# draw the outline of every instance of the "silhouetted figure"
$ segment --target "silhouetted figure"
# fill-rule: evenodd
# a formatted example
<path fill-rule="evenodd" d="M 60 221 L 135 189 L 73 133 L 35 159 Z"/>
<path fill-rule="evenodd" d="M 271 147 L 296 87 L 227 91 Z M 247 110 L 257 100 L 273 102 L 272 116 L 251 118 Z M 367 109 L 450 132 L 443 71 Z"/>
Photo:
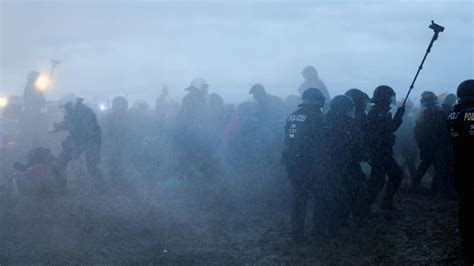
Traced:
<path fill-rule="evenodd" d="M 165 127 L 165 122 L 168 116 L 168 114 L 170 107 L 168 101 L 167 103 L 168 93 L 168 89 L 165 85 L 162 89 L 160 94 L 155 103 L 155 113 L 156 121 L 158 124 L 157 126 L 160 131 Z"/>
<path fill-rule="evenodd" d="M 337 230 L 346 225 L 347 219 L 356 203 L 356 196 L 360 194 L 361 184 L 365 182 L 365 177 L 360 168 L 361 154 L 360 143 L 355 137 L 356 127 L 354 122 L 355 112 L 355 105 L 350 97 L 343 95 L 338 95 L 331 100 L 328 111 L 324 117 L 324 146 L 322 160 L 318 161 L 318 164 L 322 163 L 323 167 L 323 176 L 316 181 L 316 188 L 318 197 L 315 201 L 318 210 L 316 213 L 320 222 L 320 234 L 332 236 Z"/>
<path fill-rule="evenodd" d="M 451 162 L 450 158 L 451 148 L 448 135 L 446 131 L 446 116 L 443 110 L 438 104 L 438 97 L 432 92 L 426 91 L 422 93 L 420 102 L 423 107 L 416 121 L 415 129 L 415 137 L 420 151 L 419 155 L 421 161 L 412 180 L 412 186 L 416 189 L 421 186 L 421 181 L 430 166 L 434 167 L 434 174 L 432 178 L 432 192 L 436 194 L 448 194 L 452 185 L 450 184 L 451 178 Z"/>
<path fill-rule="evenodd" d="M 191 87 L 198 88 L 202 94 L 205 100 L 206 105 L 208 104 L 209 98 L 209 85 L 207 81 L 205 79 L 201 78 L 194 78 L 191 83 Z"/>
<path fill-rule="evenodd" d="M 130 152 L 131 132 L 131 121 L 128 108 L 128 102 L 126 98 L 118 96 L 113 99 L 112 104 L 111 112 L 106 114 L 103 120 L 103 126 L 104 150 L 107 155 L 110 170 L 110 174 L 113 178 L 117 176 L 122 177 L 129 162 L 128 157 Z"/>
<path fill-rule="evenodd" d="M 52 153 L 50 149 L 43 147 L 38 147 L 28 151 L 25 163 L 15 162 L 14 167 L 17 170 L 24 173 L 21 175 L 17 175 L 16 182 L 18 190 L 24 194 L 30 196 L 44 198 L 48 198 L 63 195 L 66 191 L 67 185 L 67 181 L 62 173 L 58 169 L 58 165 L 57 158 Z"/>
<path fill-rule="evenodd" d="M 474 262 L 474 217 L 472 212 L 474 208 L 474 184 L 472 162 L 474 147 L 474 80 L 470 79 L 462 82 L 458 87 L 457 92 L 458 102 L 454 107 L 453 111 L 448 118 L 448 127 L 453 145 L 454 155 L 454 174 L 455 188 L 458 194 L 459 200 L 459 208 L 458 212 L 459 218 L 459 230 L 461 234 L 462 246 L 466 265 L 472 265 Z"/>
<path fill-rule="evenodd" d="M 32 148 L 39 145 L 45 137 L 47 133 L 48 127 L 47 117 L 42 113 L 42 109 L 45 108 L 46 99 L 42 90 L 36 86 L 36 82 L 39 76 L 39 72 L 33 71 L 27 75 L 27 82 L 24 89 L 23 97 L 24 101 L 23 118 L 21 119 L 22 127 L 22 134 L 23 138 L 22 141 L 26 146 L 28 148 Z"/>
<path fill-rule="evenodd" d="M 287 107 L 280 98 L 267 93 L 264 87 L 260 84 L 256 84 L 250 88 L 249 94 L 252 94 L 255 100 L 258 104 L 258 110 L 257 114 L 258 126 L 257 131 L 254 132 L 254 137 L 258 139 L 260 151 L 258 152 L 259 160 L 262 165 L 277 165 L 280 159 L 279 156 L 283 143 L 283 135 L 281 129 L 289 112 Z"/>
<path fill-rule="evenodd" d="M 357 160 L 364 162 L 369 162 L 369 148 L 370 144 L 367 140 L 368 133 L 366 131 L 368 120 L 367 111 L 370 101 L 369 97 L 365 92 L 354 88 L 347 91 L 345 95 L 350 97 L 353 101 L 355 105 L 355 114 L 353 122 L 352 139 L 354 143 L 352 147 L 357 147 L 358 150 L 357 155 Z M 364 200 L 362 200 L 367 194 L 367 176 L 362 170 L 360 164 L 354 165 L 352 169 L 353 175 L 352 180 L 352 184 L 349 191 L 351 197 L 350 201 L 352 204 L 352 210 L 351 210 L 354 220 L 359 221 L 365 217 L 367 212 L 366 204 Z"/>
<path fill-rule="evenodd" d="M 328 90 L 323 81 L 319 78 L 317 70 L 312 66 L 310 65 L 304 68 L 302 72 L 302 75 L 304 79 L 304 81 L 300 86 L 298 90 L 301 94 L 307 89 L 310 88 L 317 88 L 321 91 L 323 95 L 327 100 L 328 101 L 330 100 L 330 96 Z"/>
<path fill-rule="evenodd" d="M 142 179 L 144 181 L 150 186 L 156 181 L 156 170 L 158 166 L 158 154 L 159 154 L 157 137 L 158 135 L 158 129 L 157 122 L 154 118 L 153 113 L 145 100 L 136 100 L 129 111 L 130 123 L 130 143 L 129 148 L 131 165 L 139 172 Z"/>
<path fill-rule="evenodd" d="M 95 182 L 99 189 L 103 189 L 102 176 L 98 168 L 101 150 L 101 130 L 97 123 L 97 119 L 95 114 L 90 108 L 83 104 L 83 99 L 77 97 L 73 94 L 66 94 L 60 98 L 60 106 L 64 113 L 64 121 L 55 124 L 54 128 L 58 131 L 66 130 L 69 134 L 62 144 L 62 150 L 58 156 L 59 168 L 63 174 L 69 162 L 74 159 L 78 159 L 82 153 L 84 153 L 88 172 Z"/>
<path fill-rule="evenodd" d="M 39 72 L 33 71 L 27 74 L 27 83 L 25 86 L 23 96 L 25 104 L 25 110 L 29 110 L 40 111 L 40 109 L 44 107 L 46 101 L 44 96 L 44 92 L 36 88 L 35 82 L 36 82 L 39 76 Z"/>
<path fill-rule="evenodd" d="M 208 146 L 208 156 L 207 160 L 217 169 L 221 165 L 220 161 L 223 150 L 222 151 L 224 139 L 226 132 L 226 127 L 229 121 L 228 113 L 226 111 L 223 98 L 216 93 L 210 93 L 208 100 L 208 104 L 206 130 L 207 131 L 203 137 L 203 139 Z"/>
<path fill-rule="evenodd" d="M 183 99 L 181 107 L 177 117 L 177 123 L 179 128 L 186 131 L 197 131 L 201 130 L 206 118 L 207 114 L 207 101 L 206 97 L 202 91 L 202 85 L 197 84 L 189 86 L 185 90 L 189 92 Z"/>
<path fill-rule="evenodd" d="M 262 126 L 273 127 L 287 115 L 287 109 L 285 105 L 281 99 L 275 96 L 268 94 L 265 89 L 263 85 L 259 84 L 255 84 L 250 88 L 249 94 L 252 94 L 254 98 L 259 105 L 259 119 Z"/>
<path fill-rule="evenodd" d="M 220 145 L 223 139 L 227 122 L 227 114 L 225 110 L 223 98 L 216 93 L 212 93 L 209 95 L 208 116 L 208 121 L 207 123 L 209 134 L 213 140 L 212 142 L 216 145 Z"/>
<path fill-rule="evenodd" d="M 324 105 L 325 98 L 318 89 L 310 88 L 303 93 L 302 98 L 303 102 L 300 104 L 298 109 L 287 118 L 285 128 L 285 146 L 282 157 L 282 160 L 286 167 L 288 172 L 288 176 L 292 185 L 295 199 L 293 206 L 292 217 L 292 234 L 293 238 L 298 244 L 305 240 L 304 230 L 308 199 L 315 180 L 318 176 L 317 157 L 321 148 L 322 126 L 322 113 L 321 109 Z"/>
<path fill-rule="evenodd" d="M 136 140 L 142 140 L 146 138 L 152 137 L 156 135 L 156 128 L 157 130 L 156 122 L 153 118 L 153 113 L 150 109 L 148 103 L 144 100 L 135 100 L 133 105 L 128 112 L 131 121 L 130 126 L 130 130 L 132 137 Z"/>
<path fill-rule="evenodd" d="M 244 102 L 240 104 L 239 103 L 236 114 L 230 121 L 226 130 L 226 137 L 225 137 L 228 148 L 227 156 L 231 164 L 235 170 L 252 169 L 257 170 L 259 165 L 258 157 L 260 156 L 259 138 L 256 137 L 256 133 L 259 129 L 258 112 L 258 104 L 254 102 Z"/>
<path fill-rule="evenodd" d="M 393 146 L 396 138 L 395 133 L 402 123 L 402 117 L 404 113 L 404 107 L 399 107 L 393 119 L 390 110 L 390 105 L 395 102 L 395 93 L 391 87 L 383 85 L 375 88 L 372 100 L 374 104 L 368 114 L 367 130 L 369 143 L 371 143 L 369 151 L 369 155 L 372 168 L 368 183 L 368 203 L 371 205 L 384 186 L 386 175 L 388 175 L 388 181 L 386 190 L 382 200 L 381 208 L 391 210 L 395 208 L 393 198 L 399 187 L 402 179 L 403 172 L 393 156 Z"/>
<path fill-rule="evenodd" d="M 356 141 L 361 142 L 357 145 L 364 150 L 360 153 L 363 154 L 366 161 L 368 161 L 368 143 L 365 142 L 367 133 L 365 131 L 368 121 L 367 111 L 370 100 L 369 96 L 365 93 L 358 89 L 353 88 L 347 91 L 345 95 L 350 97 L 353 100 L 355 107 L 354 126 L 355 124 L 354 132 Z"/>
<path fill-rule="evenodd" d="M 207 134 L 207 128 L 206 126 L 208 110 L 207 100 L 204 91 L 207 91 L 207 82 L 195 79 L 187 89 L 188 93 L 183 99 L 182 105 L 177 117 L 176 122 L 174 139 L 178 154 L 178 165 L 185 176 L 196 173 L 197 172 L 207 178 L 212 178 L 215 174 L 215 170 L 210 159 L 210 149 Z"/>

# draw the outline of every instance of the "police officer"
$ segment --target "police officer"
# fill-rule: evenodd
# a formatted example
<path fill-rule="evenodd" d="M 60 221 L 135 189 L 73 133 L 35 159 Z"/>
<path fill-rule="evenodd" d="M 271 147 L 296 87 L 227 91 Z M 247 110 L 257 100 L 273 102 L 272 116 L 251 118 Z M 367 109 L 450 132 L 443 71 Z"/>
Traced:
<path fill-rule="evenodd" d="M 210 151 L 208 143 L 206 141 L 206 123 L 208 107 L 208 97 L 207 93 L 209 85 L 205 80 L 199 79 L 194 79 L 189 87 L 185 89 L 188 93 L 183 99 L 181 107 L 175 122 L 174 143 L 176 147 L 180 170 L 184 176 L 189 176 L 196 168 L 204 178 L 214 178 L 217 170 L 210 159 Z"/>
<path fill-rule="evenodd" d="M 333 98 L 330 103 L 328 112 L 324 115 L 324 138 L 322 164 L 324 167 L 322 176 L 316 180 L 317 199 L 315 204 L 317 204 L 321 233 L 331 235 L 338 229 L 346 224 L 347 219 L 352 210 L 355 200 L 360 188 L 360 184 L 364 182 L 365 177 L 360 168 L 359 160 L 361 161 L 359 143 L 356 139 L 354 119 L 355 115 L 355 105 L 351 98 L 345 95 L 338 95 Z"/>
<path fill-rule="evenodd" d="M 448 118 L 448 127 L 453 145 L 454 155 L 454 174 L 455 188 L 458 194 L 459 200 L 459 208 L 458 212 L 459 218 L 459 228 L 461 235 L 462 244 L 466 265 L 472 265 L 474 262 L 474 233 L 473 229 L 474 223 L 474 217 L 472 213 L 474 200 L 474 184 L 472 162 L 472 154 L 474 150 L 474 79 L 464 81 L 459 85 L 457 90 L 458 104 L 455 105 L 453 111 Z"/>
<path fill-rule="evenodd" d="M 370 99 L 368 95 L 362 91 L 358 89 L 353 88 L 348 90 L 345 95 L 350 97 L 353 102 L 355 107 L 354 124 L 354 128 L 355 140 L 361 142 L 358 144 L 362 150 L 360 154 L 364 156 L 366 162 L 368 159 L 368 152 L 367 143 L 365 143 L 365 128 L 367 124 L 368 119 L 367 112 L 369 102 L 370 104 Z"/>
<path fill-rule="evenodd" d="M 317 153 L 320 149 L 320 145 L 322 130 L 322 121 L 323 117 L 321 109 L 324 105 L 325 99 L 321 92 L 315 88 L 309 88 L 303 93 L 302 98 L 303 102 L 299 106 L 299 108 L 287 118 L 285 128 L 285 147 L 282 156 L 282 160 L 287 169 L 289 178 L 292 185 L 295 199 L 293 206 L 291 221 L 292 227 L 292 236 L 296 243 L 300 243 L 304 242 L 305 238 L 304 232 L 307 204 L 314 178 L 316 178 L 318 172 L 315 166 L 317 159 Z"/>
<path fill-rule="evenodd" d="M 27 76 L 27 82 L 25 86 L 23 95 L 24 103 L 23 117 L 21 121 L 22 128 L 21 132 L 23 137 L 22 141 L 28 149 L 31 148 L 36 147 L 45 140 L 48 128 L 48 123 L 46 115 L 42 111 L 46 104 L 46 100 L 43 91 L 36 86 L 36 82 L 40 75 L 37 71 L 32 71 Z"/>
<path fill-rule="evenodd" d="M 60 98 L 60 107 L 64 113 L 64 121 L 54 125 L 56 131 L 67 131 L 69 134 L 62 144 L 62 150 L 58 156 L 59 167 L 61 172 L 64 172 L 68 164 L 71 160 L 76 159 L 83 153 L 85 154 L 86 164 L 89 175 L 93 178 L 97 186 L 102 186 L 102 176 L 98 168 L 98 164 L 100 160 L 101 142 L 101 130 L 98 125 L 96 116 L 92 109 L 83 104 L 83 99 L 78 97 L 73 94 L 66 94 Z"/>
<path fill-rule="evenodd" d="M 358 161 L 363 162 L 368 162 L 369 158 L 368 150 L 369 145 L 366 141 L 367 132 L 365 131 L 368 121 L 367 111 L 370 100 L 369 96 L 364 92 L 355 88 L 351 88 L 344 94 L 350 97 L 353 101 L 355 105 L 355 115 L 353 121 L 352 136 L 353 134 L 352 141 L 356 144 L 352 147 L 358 147 L 357 157 Z M 353 165 L 352 172 L 352 185 L 349 191 L 351 196 L 352 210 L 353 219 L 357 221 L 362 221 L 368 209 L 365 203 L 362 199 L 367 193 L 367 176 L 362 170 L 362 169 L 359 163 Z"/>
<path fill-rule="evenodd" d="M 420 101 L 422 109 L 416 121 L 415 128 L 415 138 L 420 151 L 419 155 L 421 161 L 412 180 L 412 185 L 415 190 L 420 188 L 422 179 L 431 165 L 433 165 L 435 172 L 432 181 L 432 192 L 436 194 L 442 193 L 447 194 L 450 186 L 449 182 L 451 173 L 450 168 L 451 166 L 449 162 L 450 146 L 448 135 L 446 131 L 446 120 L 445 113 L 438 104 L 438 98 L 432 91 L 426 91 L 422 93 Z"/>
<path fill-rule="evenodd" d="M 400 185 L 402 178 L 402 170 L 394 158 L 393 153 L 393 146 L 395 142 L 395 133 L 402 123 L 402 118 L 405 110 L 404 107 L 399 107 L 393 119 L 390 112 L 391 104 L 395 102 L 395 93 L 391 87 L 384 85 L 380 85 L 374 91 L 372 101 L 374 104 L 368 114 L 367 133 L 368 131 L 367 139 L 371 144 L 369 148 L 369 155 L 372 169 L 370 175 L 368 183 L 368 204 L 371 205 L 384 186 L 386 174 L 389 177 L 386 191 L 380 208 L 391 210 L 395 209 L 393 201 L 393 197 Z"/>

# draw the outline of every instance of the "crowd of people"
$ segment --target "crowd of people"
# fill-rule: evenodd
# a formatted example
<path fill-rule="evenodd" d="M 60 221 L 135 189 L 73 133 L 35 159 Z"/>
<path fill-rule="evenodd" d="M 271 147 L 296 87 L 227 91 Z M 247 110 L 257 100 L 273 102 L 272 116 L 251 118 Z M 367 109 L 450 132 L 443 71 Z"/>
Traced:
<path fill-rule="evenodd" d="M 431 91 L 422 92 L 420 102 L 422 110 L 416 110 L 410 105 L 409 110 L 412 114 L 406 114 L 407 108 L 404 103 L 398 107 L 393 117 L 390 111 L 395 102 L 395 92 L 391 87 L 384 85 L 376 87 L 371 98 L 359 89 L 350 89 L 343 95 L 335 96 L 326 106 L 323 94 L 318 88 L 309 88 L 302 93 L 302 102 L 297 110 L 288 117 L 285 128 L 285 146 L 283 157 L 294 192 L 295 198 L 292 216 L 292 225 L 293 239 L 298 243 L 305 243 L 307 239 L 304 233 L 308 199 L 312 195 L 315 203 L 311 236 L 314 239 L 333 234 L 344 225 L 350 217 L 357 223 L 363 221 L 368 215 L 373 204 L 385 185 L 380 208 L 391 211 L 396 210 L 394 196 L 400 187 L 402 179 L 412 170 L 409 176 L 413 191 L 421 191 L 421 180 L 432 165 L 433 170 L 431 192 L 438 197 L 453 199 L 457 190 L 459 205 L 459 225 L 465 255 L 468 262 L 472 263 L 472 219 L 468 209 L 472 209 L 473 184 L 467 160 L 473 150 L 474 138 L 474 80 L 466 80 L 459 85 L 456 96 L 452 94 L 447 95 L 441 105 L 437 96 Z M 393 147 L 396 143 L 396 134 L 407 115 L 416 117 L 413 127 L 405 127 L 404 131 L 411 131 L 418 148 L 411 146 L 403 146 L 404 154 L 419 153 L 419 164 L 411 167 L 417 156 L 412 155 L 400 160 L 395 159 Z M 363 172 L 361 162 L 369 162 L 371 170 L 368 176 Z M 410 132 L 402 132 L 405 138 L 409 138 Z"/>
<path fill-rule="evenodd" d="M 411 189 L 418 191 L 423 190 L 422 181 L 428 172 L 432 176 L 431 191 L 435 196 L 459 200 L 460 229 L 465 252 L 472 249 L 472 172 L 469 167 L 469 155 L 474 149 L 474 80 L 466 80 L 458 86 L 457 95 L 451 94 L 440 97 L 430 91 L 423 92 L 420 99 L 421 109 L 412 103 L 402 104 L 395 102 L 395 91 L 388 85 L 377 86 L 371 96 L 359 89 L 349 89 L 344 95 L 330 96 L 329 91 L 319 77 L 315 68 L 310 65 L 303 70 L 304 83 L 299 87 L 300 96 L 291 95 L 284 100 L 269 94 L 262 84 L 254 84 L 249 91 L 255 100 L 241 103 L 236 107 L 227 103 L 216 93 L 209 93 L 209 83 L 199 78 L 192 81 L 181 105 L 167 101 L 168 91 L 164 87 L 153 111 L 146 102 L 135 102 L 131 109 L 126 98 L 120 96 L 113 98 L 111 110 L 97 119 L 96 113 L 74 94 L 66 94 L 59 100 L 65 121 L 55 124 L 55 130 L 69 133 L 62 145 L 62 152 L 56 157 L 57 171 L 64 172 L 70 161 L 84 154 L 88 172 L 96 188 L 105 189 L 104 176 L 109 176 L 111 181 L 125 178 L 132 167 L 146 184 L 152 184 L 161 178 L 155 175 L 165 168 L 180 178 L 191 180 L 197 184 L 218 180 L 229 167 L 236 172 L 255 171 L 281 164 L 285 166 L 294 194 L 294 201 L 291 221 L 294 242 L 304 244 L 308 239 L 304 231 L 308 203 L 311 197 L 315 203 L 311 236 L 316 239 L 334 234 L 351 219 L 356 223 L 363 222 L 368 215 L 379 194 L 383 193 L 380 208 L 389 211 L 397 210 L 394 198 L 404 178 L 411 180 Z M 102 157 L 106 175 L 98 165 Z M 370 170 L 364 169 L 361 165 L 370 165 Z"/>

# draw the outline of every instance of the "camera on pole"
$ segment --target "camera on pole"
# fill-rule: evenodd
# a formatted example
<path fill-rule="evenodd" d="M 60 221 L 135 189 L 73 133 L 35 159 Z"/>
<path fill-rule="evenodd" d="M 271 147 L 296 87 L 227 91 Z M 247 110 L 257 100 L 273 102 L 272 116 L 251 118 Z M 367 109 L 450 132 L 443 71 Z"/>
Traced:
<path fill-rule="evenodd" d="M 444 31 L 445 28 L 442 26 L 437 24 L 432 20 L 430 26 L 429 24 L 429 28 L 433 30 L 434 34 L 431 40 L 423 58 L 421 63 L 413 80 L 410 86 L 410 88 L 403 102 L 404 107 L 406 103 L 410 94 L 414 87 L 414 85 L 419 74 L 427 57 L 427 56 L 430 52 L 434 42 L 435 41 L 439 38 L 438 37 L 439 33 Z"/>

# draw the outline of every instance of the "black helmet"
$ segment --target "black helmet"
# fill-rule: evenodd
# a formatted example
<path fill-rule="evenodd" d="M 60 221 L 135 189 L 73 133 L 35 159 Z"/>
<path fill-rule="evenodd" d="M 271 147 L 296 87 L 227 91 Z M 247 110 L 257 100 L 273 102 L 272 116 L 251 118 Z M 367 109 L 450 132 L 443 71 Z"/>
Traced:
<path fill-rule="evenodd" d="M 315 88 L 308 88 L 308 89 L 304 91 L 301 98 L 302 98 L 303 102 L 301 105 L 313 104 L 321 107 L 324 106 L 325 100 L 325 98 L 319 89 Z"/>
<path fill-rule="evenodd" d="M 445 98 L 443 103 L 447 105 L 451 106 L 456 102 L 457 98 L 455 94 L 451 93 L 449 94 L 445 97 Z"/>
<path fill-rule="evenodd" d="M 343 114 L 350 117 L 354 117 L 355 109 L 355 105 L 353 101 L 349 96 L 343 95 L 338 95 L 333 98 L 330 103 L 330 108 L 328 112 L 334 115 L 341 115 Z"/>
<path fill-rule="evenodd" d="M 349 89 L 345 94 L 345 95 L 350 97 L 353 101 L 356 107 L 356 109 L 365 109 L 366 107 L 366 105 L 370 100 L 369 96 L 367 94 L 360 90 L 355 88 L 351 88 L 353 89 Z"/>
<path fill-rule="evenodd" d="M 380 86 L 379 86 L 375 89 L 373 94 L 372 101 L 375 103 L 390 103 L 393 96 L 395 96 L 395 94 L 394 90 L 390 87 L 386 85 L 382 85 Z"/>
<path fill-rule="evenodd" d="M 422 106 L 428 106 L 436 104 L 436 103 L 438 100 L 438 98 L 433 92 L 429 91 L 424 91 L 421 95 L 420 104 L 421 102 Z"/>
<path fill-rule="evenodd" d="M 457 97 L 461 100 L 463 100 L 463 98 L 474 98 L 474 79 L 464 80 L 458 87 L 457 90 Z"/>

